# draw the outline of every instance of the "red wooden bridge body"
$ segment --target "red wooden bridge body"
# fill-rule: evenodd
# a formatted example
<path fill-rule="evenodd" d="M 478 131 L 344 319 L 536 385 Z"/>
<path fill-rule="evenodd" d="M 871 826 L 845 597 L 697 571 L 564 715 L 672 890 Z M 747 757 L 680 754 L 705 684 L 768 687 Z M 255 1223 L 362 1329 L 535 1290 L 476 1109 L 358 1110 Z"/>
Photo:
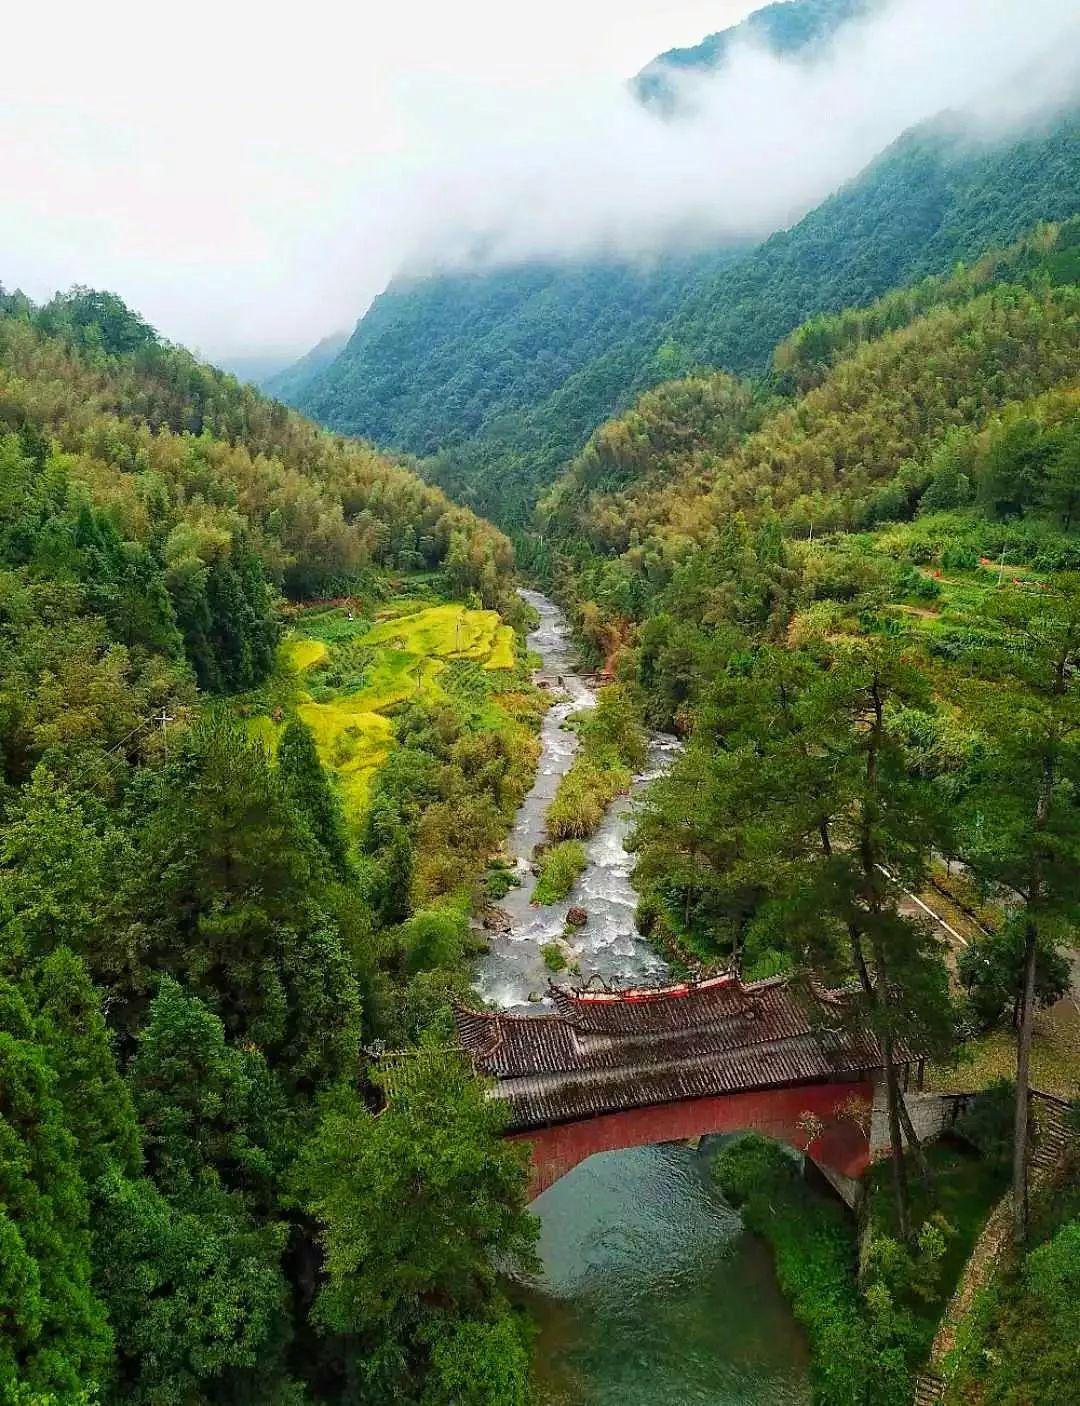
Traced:
<path fill-rule="evenodd" d="M 610 992 L 553 988 L 554 1014 L 489 1013 L 460 1008 L 456 1013 L 459 1039 L 478 1071 L 495 1079 L 494 1094 L 509 1104 L 508 1134 L 531 1143 L 536 1196 L 590 1155 L 602 1151 L 749 1129 L 786 1142 L 829 1169 L 852 1179 L 861 1176 L 870 1161 L 869 1108 L 882 1061 L 876 1040 L 853 1021 L 843 993 L 799 992 L 783 978 L 748 984 L 729 976 L 661 988 Z"/>

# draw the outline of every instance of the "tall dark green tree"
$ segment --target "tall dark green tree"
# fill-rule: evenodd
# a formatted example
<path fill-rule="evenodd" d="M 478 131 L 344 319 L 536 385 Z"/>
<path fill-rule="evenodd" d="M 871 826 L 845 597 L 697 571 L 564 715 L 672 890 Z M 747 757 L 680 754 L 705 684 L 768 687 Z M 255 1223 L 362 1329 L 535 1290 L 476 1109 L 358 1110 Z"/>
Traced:
<path fill-rule="evenodd" d="M 321 849 L 291 802 L 282 778 L 262 748 L 248 742 L 227 718 L 213 718 L 195 728 L 144 798 L 146 820 L 140 829 L 140 863 L 148 879 L 142 913 L 155 929 L 153 960 L 200 996 L 223 1022 L 229 1040 L 254 1042 L 289 1083 L 306 1087 L 349 1073 L 356 1065 L 360 1012 L 356 979 L 332 914 Z"/>
<path fill-rule="evenodd" d="M 37 1041 L 30 1007 L 17 987 L 0 979 L 0 1321 L 0 1397 L 19 1406 L 43 1399 L 76 1400 L 102 1384 L 108 1371 L 113 1344 L 105 1309 L 93 1286 L 90 1246 L 89 1206 L 75 1139 L 67 1126 L 48 1054 Z"/>
<path fill-rule="evenodd" d="M 287 794 L 299 814 L 308 826 L 334 874 L 340 879 L 347 879 L 351 872 L 348 837 L 341 804 L 319 759 L 311 730 L 295 715 L 286 723 L 280 738 L 277 755 L 277 766 Z"/>
<path fill-rule="evenodd" d="M 922 674 L 900 647 L 888 641 L 839 637 L 802 652 L 766 647 L 733 658 L 707 707 L 699 733 L 656 796 L 647 798 L 637 836 L 643 873 L 672 869 L 686 896 L 687 911 L 703 892 L 714 915 L 726 912 L 734 950 L 758 951 L 781 944 L 789 962 L 829 984 L 854 978 L 860 988 L 849 1015 L 873 1031 L 881 1047 L 899 1222 L 906 1234 L 909 1222 L 904 1140 L 920 1152 L 899 1088 L 896 1067 L 905 1050 L 945 1051 L 953 1038 L 946 974 L 940 950 L 923 926 L 898 911 L 903 889 L 919 889 L 943 820 L 930 781 L 911 774 L 902 740 L 889 718 L 898 704 L 926 703 Z M 692 809 L 676 817 L 692 794 Z"/>
<path fill-rule="evenodd" d="M 387 1074 L 387 1108 L 374 1115 L 356 1090 L 344 1085 L 325 1101 L 319 1126 L 307 1143 L 293 1173 L 297 1194 L 320 1227 L 325 1274 L 313 1314 L 328 1340 L 350 1398 L 360 1403 L 469 1401 L 477 1406 L 518 1406 L 527 1360 L 522 1340 L 509 1323 L 497 1280 L 501 1266 L 531 1264 L 536 1227 L 524 1211 L 528 1171 L 520 1147 L 500 1140 L 501 1111 L 460 1059 L 434 1048 Z"/>
<path fill-rule="evenodd" d="M 59 946 L 40 963 L 35 982 L 38 1038 L 56 1073 L 56 1092 L 64 1110 L 66 1122 L 75 1138 L 78 1159 L 93 1201 L 99 1180 L 112 1170 L 127 1175 L 137 1175 L 142 1161 L 141 1141 L 131 1094 L 117 1066 L 113 1045 L 101 1008 L 101 995 L 91 982 L 85 963 L 67 948 Z"/>
<path fill-rule="evenodd" d="M 1074 942 L 1080 919 L 1080 690 L 1080 576 L 1063 573 L 1039 590 L 1001 588 L 987 606 L 987 625 L 996 631 L 1000 644 L 985 650 L 976 665 L 983 679 L 972 689 L 973 712 L 989 743 L 983 768 L 969 797 L 965 854 L 982 880 L 1007 896 L 1014 938 L 1021 953 L 1013 1178 L 1014 1232 L 1018 1244 L 1026 1240 L 1030 1068 L 1039 948 Z"/>

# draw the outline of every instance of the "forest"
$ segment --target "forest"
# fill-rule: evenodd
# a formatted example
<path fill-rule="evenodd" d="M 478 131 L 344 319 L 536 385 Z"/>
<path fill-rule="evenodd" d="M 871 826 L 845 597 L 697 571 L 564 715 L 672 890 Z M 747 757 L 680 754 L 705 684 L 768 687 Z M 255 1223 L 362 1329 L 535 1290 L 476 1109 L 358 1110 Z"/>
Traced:
<path fill-rule="evenodd" d="M 952 120 L 940 119 L 906 133 L 861 175 L 795 224 L 761 244 L 668 255 L 644 267 L 610 262 L 569 267 L 533 266 L 412 280 L 392 287 L 375 302 L 339 356 L 286 398 L 331 428 L 362 435 L 421 457 L 424 475 L 509 530 L 527 525 L 533 506 L 605 418 L 628 407 L 648 387 L 707 368 L 758 378 L 769 370 L 773 346 L 808 319 L 863 304 L 915 279 L 949 275 L 958 261 L 974 262 L 989 248 L 1015 240 L 1039 221 L 1063 220 L 1075 213 L 1080 193 L 1076 116 L 1071 115 L 1024 139 L 999 146 L 980 145 Z"/>
<path fill-rule="evenodd" d="M 600 838 L 630 897 L 610 947 L 645 948 L 677 982 L 709 974 L 788 982 L 826 1039 L 866 1034 L 880 1056 L 883 1139 L 854 1216 L 775 1141 L 752 1134 L 694 1148 L 694 1189 L 731 1216 L 721 1278 L 754 1236 L 790 1325 L 811 1406 L 906 1406 L 931 1364 L 946 1406 L 1029 1406 L 1080 1401 L 1080 1018 L 1074 997 L 1080 896 L 1080 127 L 1072 112 L 1010 144 L 979 144 L 950 117 L 910 131 L 832 198 L 760 244 L 683 250 L 642 266 L 607 258 L 396 279 L 344 343 L 331 337 L 261 393 L 168 341 L 115 294 L 77 286 L 43 303 L 0 288 L 0 1406 L 551 1406 L 539 1378 L 541 1225 L 530 1205 L 530 1155 L 457 1040 L 455 1005 L 481 1006 L 478 968 L 514 931 L 508 894 L 554 913 L 537 965 L 543 977 L 576 978 L 583 889 Z M 864 0 L 771 5 L 746 23 L 768 49 L 806 59 Z M 738 29 L 647 66 L 633 82 L 658 122 L 683 121 L 671 72 L 721 65 Z M 917 1130 L 898 1071 L 917 1068 L 929 1092 L 960 1092 L 947 1139 Z M 574 638 L 545 676 L 526 585 L 557 600 Z M 1000 1253 L 941 1354 L 954 1292 L 997 1215 Z M 507 839 L 538 774 L 540 846 L 518 857 Z M 663 1257 L 649 1287 L 657 1320 L 678 1276 Z M 552 735 L 565 752 L 559 775 L 540 763 Z"/>
<path fill-rule="evenodd" d="M 502 536 L 367 446 L 341 441 L 162 341 L 116 297 L 77 290 L 40 308 L 5 294 L 0 327 L 0 1400 L 18 1404 L 126 1402 L 523 1401 L 529 1331 L 503 1300 L 492 1266 L 531 1256 L 522 1156 L 497 1140 L 498 1116 L 462 1065 L 424 1067 L 383 1118 L 367 1047 L 380 1039 L 398 1048 L 431 1036 L 466 977 L 473 893 L 529 779 L 532 738 L 540 713 L 510 629 L 484 604 L 508 609 L 510 546 Z M 411 654 L 386 655 L 400 671 L 411 658 L 433 685 L 401 694 L 386 762 L 368 778 L 362 812 L 350 809 L 326 738 L 306 724 L 289 662 L 298 640 L 339 636 L 346 671 L 348 638 L 387 614 L 417 625 Z M 252 726 L 267 695 L 282 719 L 269 750 Z M 450 612 L 449 639 L 431 638 L 422 613 Z M 328 594 L 348 601 L 311 616 L 295 603 Z M 311 698 L 316 724 L 330 707 Z"/>
<path fill-rule="evenodd" d="M 1080 780 L 1080 544 L 1080 407 L 1076 304 L 1080 226 L 1075 220 L 1039 228 L 951 274 L 901 287 L 875 303 L 810 320 L 775 348 L 770 374 L 751 383 L 720 371 L 662 385 L 601 428 L 540 505 L 531 561 L 569 606 L 593 657 L 654 725 L 686 738 L 680 757 L 637 806 L 633 836 L 641 929 L 682 961 L 736 966 L 747 979 L 785 974 L 830 988 L 855 983 L 859 1008 L 886 1049 L 916 1046 L 934 1054 L 943 1086 L 993 1084 L 969 1134 L 987 1153 L 990 1184 L 1024 1186 L 1032 1063 L 1069 1098 L 1079 1094 L 1074 1036 L 1035 1021 L 1066 996 L 1080 910 L 1080 835 L 1074 802 Z M 929 1160 L 890 1087 L 893 1186 L 875 1189 L 881 1224 L 862 1228 L 857 1281 L 841 1223 L 821 1220 L 782 1156 L 751 1141 L 719 1155 L 716 1176 L 775 1251 L 778 1273 L 811 1337 L 817 1402 L 907 1401 L 943 1302 L 942 1276 L 972 1205 L 949 1202 L 952 1171 Z M 955 1364 L 949 1401 L 1072 1400 L 1075 1351 L 1056 1348 L 1068 1312 L 1076 1159 L 1066 1193 L 1033 1204 L 1014 1188 L 1015 1253 Z M 918 893 L 978 919 L 952 954 L 903 900 Z"/>
<path fill-rule="evenodd" d="M 5 294 L 0 322 L 3 823 L 0 833 L 2 1205 L 9 1326 L 0 1342 L 0 1385 L 11 1402 L 402 1402 L 518 1406 L 530 1400 L 530 1320 L 505 1294 L 504 1270 L 534 1264 L 527 1165 L 467 1064 L 447 1053 L 450 1002 L 467 994 L 477 942 L 469 920 L 507 881 L 493 861 L 531 779 L 545 698 L 532 686 L 508 541 L 370 446 L 336 437 L 167 344 L 114 296 L 77 290 L 41 307 Z M 773 1249 L 781 1282 L 811 1339 L 814 1400 L 834 1405 L 906 1400 L 947 1290 L 1009 1170 L 1025 1089 L 1050 1056 L 1033 1025 L 1069 988 L 1061 946 L 1080 920 L 1076 666 L 1080 656 L 1080 406 L 1076 386 L 1079 223 L 1066 220 L 859 307 L 813 318 L 777 344 L 768 375 L 696 374 L 652 390 L 598 431 L 538 509 L 536 538 L 521 538 L 528 569 L 561 597 L 608 684 L 579 726 L 579 753 L 551 799 L 536 902 L 564 898 L 584 866 L 583 842 L 644 763 L 643 722 L 682 735 L 683 752 L 637 806 L 632 838 L 641 929 L 677 964 L 851 987 L 852 1012 L 888 1050 L 918 1047 L 948 1081 L 962 1045 L 995 1092 L 972 1115 L 971 1140 L 987 1149 L 983 1176 L 913 1138 L 895 1080 L 887 1086 L 893 1157 L 876 1181 L 860 1276 L 846 1223 L 826 1223 L 769 1149 L 738 1143 L 715 1164 L 719 1184 Z M 1053 1400 L 1073 1369 L 1045 1340 L 1068 1316 L 1058 1285 L 1073 1228 L 1071 1190 L 1053 1213 L 1018 1202 L 1016 1265 L 976 1327 L 995 1343 L 1041 1294 L 1047 1309 L 1017 1345 Z M 899 899 L 931 888 L 980 918 L 968 948 L 950 956 Z M 958 1382 L 1007 1402 L 1018 1359 L 971 1350 Z M 1011 1083 L 993 1084 L 1012 1046 L 1022 1053 Z M 543 950 L 553 973 L 567 966 L 566 943 Z"/>

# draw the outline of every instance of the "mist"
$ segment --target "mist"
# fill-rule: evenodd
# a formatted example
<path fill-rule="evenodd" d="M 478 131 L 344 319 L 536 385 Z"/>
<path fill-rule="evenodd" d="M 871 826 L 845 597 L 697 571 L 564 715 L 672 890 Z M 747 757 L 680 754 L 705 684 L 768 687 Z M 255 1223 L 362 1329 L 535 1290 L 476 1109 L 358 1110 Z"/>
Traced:
<path fill-rule="evenodd" d="M 429 0 L 391 9 L 311 0 L 285 24 L 262 23 L 217 0 L 190 0 L 190 21 L 179 27 L 134 0 L 105 0 L 54 23 L 47 6 L 21 7 L 8 21 L 11 52 L 44 57 L 11 66 L 0 103 L 0 282 L 42 298 L 75 281 L 116 290 L 166 335 L 212 358 L 301 354 L 324 335 L 350 326 L 395 275 L 546 259 L 651 259 L 673 246 L 758 238 L 789 224 L 858 172 L 907 128 L 945 111 L 960 113 L 971 141 L 993 141 L 1034 124 L 1080 95 L 1080 7 L 1068 0 L 885 0 L 871 17 L 846 27 L 812 60 L 779 60 L 747 43 L 734 48 L 721 72 L 679 77 L 682 118 L 669 121 L 637 102 L 626 80 L 657 53 L 735 23 L 757 6 L 748 0 L 548 0 L 547 6 L 513 13 L 499 0 L 466 0 L 452 11 Z"/>
<path fill-rule="evenodd" d="M 780 59 L 748 42 L 735 47 L 723 69 L 713 74 L 671 72 L 683 117 L 666 121 L 637 101 L 625 85 L 594 93 L 535 96 L 484 111 L 481 132 L 469 132 L 467 122 L 428 128 L 422 142 L 427 158 L 390 218 L 398 227 L 403 266 L 408 272 L 593 255 L 644 259 L 674 245 L 760 238 L 789 225 L 852 177 L 907 129 L 945 112 L 970 142 L 994 142 L 1036 124 L 1080 96 L 1080 8 L 1071 0 L 1026 0 L 1020 5 L 983 0 L 893 0 L 871 16 L 845 27 L 811 60 Z"/>

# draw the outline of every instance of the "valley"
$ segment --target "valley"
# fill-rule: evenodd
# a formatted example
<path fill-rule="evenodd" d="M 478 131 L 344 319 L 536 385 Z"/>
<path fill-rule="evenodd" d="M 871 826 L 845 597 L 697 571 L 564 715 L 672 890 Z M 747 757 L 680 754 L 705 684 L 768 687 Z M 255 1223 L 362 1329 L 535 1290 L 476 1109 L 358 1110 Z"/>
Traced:
<path fill-rule="evenodd" d="M 468 5 L 442 29 L 420 11 L 394 43 L 367 16 L 266 27 L 229 81 L 158 126 L 169 76 L 147 49 L 141 64 L 89 60 L 46 74 L 64 129 L 16 146 L 12 268 L 29 270 L 26 291 L 0 286 L 0 1406 L 1080 1406 L 1080 29 L 1058 0 L 1022 19 L 949 0 L 780 0 L 695 43 L 652 42 L 617 79 L 584 52 L 591 16 L 545 16 L 551 33 Z M 333 332 L 261 388 L 216 368 L 107 290 L 38 291 L 132 251 L 126 267 L 180 329 L 206 326 L 243 376 L 282 366 L 281 348 L 347 324 L 395 268 L 348 335 Z M 93 219 L 43 211 L 69 175 L 94 183 Z M 193 25 L 208 74 L 227 45 L 229 15 Z M 610 18 L 655 38 L 657 17 L 628 4 Z M 276 211 L 232 197 L 257 170 Z M 100 104 L 138 102 L 138 133 Z"/>

